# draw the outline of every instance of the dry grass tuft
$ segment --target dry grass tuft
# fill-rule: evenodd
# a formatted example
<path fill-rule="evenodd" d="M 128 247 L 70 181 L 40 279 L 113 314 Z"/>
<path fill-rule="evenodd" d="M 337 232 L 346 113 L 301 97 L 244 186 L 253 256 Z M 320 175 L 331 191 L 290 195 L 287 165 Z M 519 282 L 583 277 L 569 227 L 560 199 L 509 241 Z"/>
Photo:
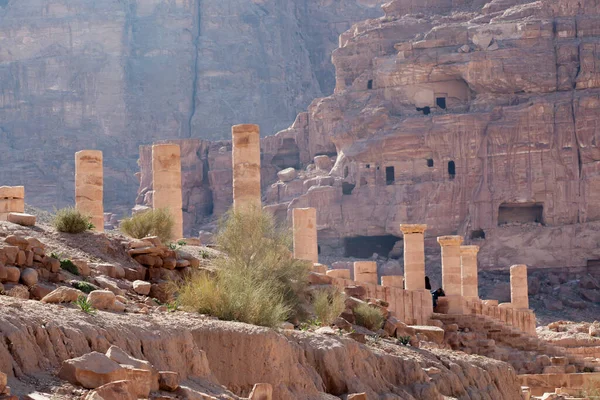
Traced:
<path fill-rule="evenodd" d="M 313 303 L 314 311 L 320 323 L 325 326 L 331 325 L 335 320 L 345 309 L 345 295 L 335 288 L 329 289 L 321 289 L 314 294 Z"/>
<path fill-rule="evenodd" d="M 81 233 L 94 227 L 89 216 L 84 215 L 80 211 L 73 207 L 67 207 L 57 211 L 52 223 L 56 230 L 60 232 L 73 233 L 71 234 Z"/>
<path fill-rule="evenodd" d="M 158 236 L 162 242 L 165 243 L 172 239 L 172 233 L 174 225 L 174 221 L 171 215 L 167 209 L 155 209 L 136 214 L 131 217 L 121 220 L 120 229 L 124 234 L 133 238 L 140 239 L 150 236 Z"/>

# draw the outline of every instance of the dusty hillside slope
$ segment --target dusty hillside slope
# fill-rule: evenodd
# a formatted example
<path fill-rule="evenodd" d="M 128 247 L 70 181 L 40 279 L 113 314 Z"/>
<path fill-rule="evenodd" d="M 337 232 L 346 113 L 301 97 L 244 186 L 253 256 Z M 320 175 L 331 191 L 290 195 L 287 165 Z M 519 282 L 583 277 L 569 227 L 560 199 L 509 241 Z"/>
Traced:
<path fill-rule="evenodd" d="M 385 395 L 387 399 L 442 399 L 441 395 L 463 399 L 517 399 L 521 395 L 514 371 L 507 364 L 482 357 L 472 356 L 441 350 L 413 350 L 399 347 L 391 354 L 369 348 L 349 339 L 302 332 L 283 333 L 244 324 L 216 321 L 184 312 L 139 314 L 116 314 L 102 311 L 91 317 L 70 306 L 49 305 L 0 296 L 0 371 L 9 374 L 9 383 L 22 392 L 29 392 L 33 386 L 40 390 L 53 391 L 53 384 L 36 387 L 59 367 L 62 360 L 82 355 L 94 350 L 104 352 L 114 343 L 136 358 L 147 359 L 159 369 L 179 372 L 184 379 L 203 378 L 205 384 L 217 381 L 239 395 L 247 395 L 254 383 L 263 382 L 274 384 L 276 399 L 325 399 L 324 392 L 336 395 L 365 391 L 372 398 Z"/>

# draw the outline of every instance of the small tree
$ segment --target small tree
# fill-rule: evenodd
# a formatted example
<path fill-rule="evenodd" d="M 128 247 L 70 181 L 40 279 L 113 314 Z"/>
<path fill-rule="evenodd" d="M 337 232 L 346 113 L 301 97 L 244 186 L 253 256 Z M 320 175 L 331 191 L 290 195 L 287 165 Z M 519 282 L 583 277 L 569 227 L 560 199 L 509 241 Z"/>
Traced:
<path fill-rule="evenodd" d="M 129 218 L 123 219 L 120 224 L 120 228 L 123 233 L 133 238 L 140 239 L 149 236 L 157 236 L 163 243 L 167 243 L 173 236 L 172 232 L 175 223 L 168 209 L 155 209 L 136 214 Z"/>

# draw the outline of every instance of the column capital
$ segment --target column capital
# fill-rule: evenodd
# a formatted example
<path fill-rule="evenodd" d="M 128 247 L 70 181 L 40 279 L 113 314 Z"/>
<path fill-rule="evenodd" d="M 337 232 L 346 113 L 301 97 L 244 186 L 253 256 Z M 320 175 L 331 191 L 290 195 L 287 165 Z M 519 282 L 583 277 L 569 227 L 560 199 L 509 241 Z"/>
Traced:
<path fill-rule="evenodd" d="M 427 225 L 425 224 L 402 224 L 401 223 L 400 228 L 403 233 L 403 234 L 420 233 L 422 234 L 427 229 Z"/>
<path fill-rule="evenodd" d="M 460 247 L 461 255 L 466 254 L 472 254 L 477 255 L 478 252 L 480 248 L 476 245 L 461 245 Z"/>
<path fill-rule="evenodd" d="M 459 246 L 462 244 L 463 240 L 462 236 L 454 235 L 450 235 L 452 236 L 441 236 L 437 238 L 437 241 L 442 247 L 447 246 Z"/>

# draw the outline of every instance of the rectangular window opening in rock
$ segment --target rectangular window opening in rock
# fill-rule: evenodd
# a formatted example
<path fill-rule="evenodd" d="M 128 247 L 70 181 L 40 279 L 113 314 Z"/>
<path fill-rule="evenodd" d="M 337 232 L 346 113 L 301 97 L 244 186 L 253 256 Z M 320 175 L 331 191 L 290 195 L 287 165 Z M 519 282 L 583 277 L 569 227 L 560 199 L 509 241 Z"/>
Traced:
<path fill-rule="evenodd" d="M 538 223 L 543 225 L 543 203 L 502 203 L 499 208 L 498 219 L 498 226 L 509 224 L 519 224 Z"/>
<path fill-rule="evenodd" d="M 392 166 L 388 166 L 385 171 L 386 173 L 386 185 L 392 185 L 395 181 L 395 174 L 394 167 Z"/>
<path fill-rule="evenodd" d="M 449 161 L 448 164 L 448 171 L 449 177 L 451 180 L 455 178 L 456 174 L 456 169 L 455 162 L 453 161 Z"/>
<path fill-rule="evenodd" d="M 431 168 L 432 167 L 434 166 L 434 160 L 432 159 L 427 159 L 427 166 Z"/>
<path fill-rule="evenodd" d="M 373 89 L 373 80 L 369 80 L 368 83 L 367 87 L 369 91 L 370 90 Z"/>

